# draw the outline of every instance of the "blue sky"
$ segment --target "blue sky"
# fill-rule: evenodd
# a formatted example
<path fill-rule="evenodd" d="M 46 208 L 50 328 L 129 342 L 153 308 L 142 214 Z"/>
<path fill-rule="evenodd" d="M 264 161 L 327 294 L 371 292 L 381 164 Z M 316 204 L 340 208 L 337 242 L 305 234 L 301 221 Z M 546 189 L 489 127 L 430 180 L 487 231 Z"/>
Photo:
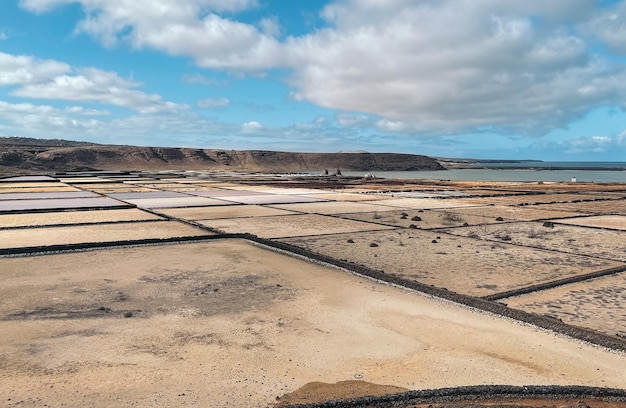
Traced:
<path fill-rule="evenodd" d="M 321 152 L 354 151 L 419 153 L 433 156 L 517 159 L 626 161 L 626 1 L 576 0 L 542 2 L 523 0 L 118 0 L 3 0 L 0 9 L 0 135 L 79 140 L 113 144 Z"/>

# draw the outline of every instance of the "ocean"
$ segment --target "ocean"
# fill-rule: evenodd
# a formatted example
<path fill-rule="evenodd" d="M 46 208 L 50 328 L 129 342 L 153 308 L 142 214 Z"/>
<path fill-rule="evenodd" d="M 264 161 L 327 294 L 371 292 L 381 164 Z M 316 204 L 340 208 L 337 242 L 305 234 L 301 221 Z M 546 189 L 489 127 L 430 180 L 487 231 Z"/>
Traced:
<path fill-rule="evenodd" d="M 380 178 L 432 180 L 469 181 L 481 181 L 560 182 L 576 181 L 581 182 L 615 182 L 626 183 L 626 162 L 533 162 L 476 163 L 473 168 L 427 171 L 372 171 L 368 172 L 342 171 L 343 176 L 363 176 L 368 173 Z"/>

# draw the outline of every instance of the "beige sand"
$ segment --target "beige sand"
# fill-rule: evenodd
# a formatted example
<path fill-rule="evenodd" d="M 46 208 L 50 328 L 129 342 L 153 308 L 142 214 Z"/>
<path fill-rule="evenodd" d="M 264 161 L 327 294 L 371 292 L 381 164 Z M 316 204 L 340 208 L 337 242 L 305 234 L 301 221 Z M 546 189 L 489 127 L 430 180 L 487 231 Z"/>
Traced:
<path fill-rule="evenodd" d="M 351 213 L 362 212 L 385 211 L 395 210 L 397 208 L 385 205 L 378 205 L 374 202 L 369 202 L 365 203 L 361 202 L 321 202 L 319 203 L 291 204 L 276 204 L 271 207 L 293 211 L 307 213 L 314 213 L 330 215 L 333 214 Z"/>
<path fill-rule="evenodd" d="M 469 215 L 460 212 L 459 209 L 449 210 L 413 210 L 376 211 L 378 212 L 364 213 L 342 214 L 339 217 L 351 219 L 409 228 L 412 225 L 419 229 L 427 229 L 447 227 L 491 223 L 496 223 L 495 218 L 490 218 L 481 216 Z"/>
<path fill-rule="evenodd" d="M 615 229 L 626 230 L 626 216 L 620 215 L 607 215 L 605 216 L 599 216 L 581 217 L 563 220 L 561 219 L 553 221 L 565 224 L 584 226 L 596 227 L 601 228 L 608 228 Z"/>
<path fill-rule="evenodd" d="M 542 219 L 580 216 L 580 214 L 576 212 L 562 212 L 545 209 L 539 209 L 534 206 L 526 206 L 520 207 L 516 206 L 494 205 L 490 206 L 455 209 L 455 212 L 460 214 L 475 215 L 486 217 L 493 219 L 500 217 L 506 220 L 517 220 L 526 221 Z"/>
<path fill-rule="evenodd" d="M 122 223 L 91 225 L 90 224 L 75 226 L 32 228 L 24 229 L 10 229 L 1 231 L 3 239 L 0 243 L 1 249 L 37 246 L 43 246 L 100 242 L 112 242 L 128 240 L 159 239 L 192 236 L 213 235 L 201 229 L 173 221 L 148 221 L 139 223 Z"/>
<path fill-rule="evenodd" d="M 626 262 L 626 232 L 580 227 L 572 225 L 563 225 L 555 224 L 552 228 L 544 227 L 542 222 L 519 222 L 450 229 L 448 233 L 516 244 L 517 245 L 533 247 L 574 254 L 584 255 Z"/>
<path fill-rule="evenodd" d="M 619 200 L 596 201 L 590 202 L 566 203 L 549 205 L 545 204 L 538 205 L 534 208 L 545 209 L 561 211 L 594 214 L 619 214 L 626 215 L 626 200 L 621 199 Z"/>
<path fill-rule="evenodd" d="M 623 263 L 510 245 L 422 230 L 394 230 L 343 234 L 321 237 L 286 238 L 282 241 L 339 259 L 344 259 L 408 279 L 470 295 L 483 296 L 573 276 L 624 265 Z"/>
<path fill-rule="evenodd" d="M 66 211 L 39 213 L 13 214 L 0 214 L 0 227 L 9 227 L 42 226 L 49 225 L 76 224 L 91 223 L 154 220 L 162 219 L 153 214 L 137 209 L 112 209 L 110 210 L 82 211 Z"/>
<path fill-rule="evenodd" d="M 562 319 L 566 323 L 589 328 L 613 335 L 619 335 L 626 338 L 626 293 L 626 272 L 582 282 L 566 285 L 548 290 L 540 291 L 521 296 L 503 299 L 502 301 L 511 307 L 522 309 L 531 313 L 544 314 Z"/>
<path fill-rule="evenodd" d="M 195 207 L 187 208 L 156 209 L 158 213 L 177 218 L 188 220 L 215 219 L 225 218 L 258 217 L 295 214 L 293 212 L 257 205 L 229 205 L 227 206 Z"/>
<path fill-rule="evenodd" d="M 468 202 L 484 204 L 505 205 L 535 204 L 544 203 L 564 203 L 582 200 L 594 200 L 602 198 L 607 198 L 598 195 L 584 194 L 530 194 L 528 195 L 520 195 L 497 197 L 484 197 L 468 199 Z"/>
<path fill-rule="evenodd" d="M 373 203 L 380 205 L 385 205 L 394 207 L 398 207 L 418 209 L 432 209 L 453 208 L 466 207 L 481 206 L 485 204 L 467 202 L 472 198 L 448 198 L 444 199 L 434 198 L 393 198 L 389 199 L 376 201 Z"/>
<path fill-rule="evenodd" d="M 304 215 L 289 215 L 245 218 L 221 219 L 198 221 L 203 225 L 229 233 L 243 233 L 247 232 L 265 238 L 271 238 L 333 234 L 351 232 L 381 230 L 391 229 L 393 227 L 342 219 L 316 214 L 306 214 Z"/>
<path fill-rule="evenodd" d="M 623 388 L 626 384 L 626 354 L 611 352 L 490 315 L 483 314 L 262 249 L 237 240 L 205 243 L 112 250 L 23 258 L 0 258 L 1 297 L 0 312 L 0 399 L 8 406 L 175 406 L 191 405 L 265 407 L 279 396 L 313 381 L 333 382 L 356 379 L 414 389 L 480 384 L 575 384 Z M 123 318 L 121 312 L 133 310 L 133 317 Z"/>

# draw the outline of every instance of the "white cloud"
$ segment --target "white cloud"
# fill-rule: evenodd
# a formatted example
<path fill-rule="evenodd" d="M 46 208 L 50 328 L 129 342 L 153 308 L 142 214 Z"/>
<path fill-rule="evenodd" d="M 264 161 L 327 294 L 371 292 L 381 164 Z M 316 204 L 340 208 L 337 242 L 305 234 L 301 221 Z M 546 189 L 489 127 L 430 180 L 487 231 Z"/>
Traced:
<path fill-rule="evenodd" d="M 219 13 L 231 13 L 258 6 L 256 1 L 200 0 L 64 0 L 21 0 L 22 7 L 37 12 L 43 12 L 64 4 L 76 3 L 83 7 L 85 18 L 76 25 L 76 31 L 90 35 L 107 45 L 127 43 L 137 48 L 151 48 L 173 55 L 189 56 L 201 67 L 251 73 L 276 68 L 291 69 L 289 81 L 294 99 L 342 111 L 360 112 L 372 118 L 370 126 L 381 131 L 428 134 L 434 135 L 489 131 L 541 135 L 566 126 L 596 107 L 622 105 L 626 99 L 626 68 L 615 59 L 601 57 L 595 50 L 595 38 L 621 53 L 625 47 L 626 1 L 604 8 L 599 14 L 594 11 L 601 3 L 597 0 L 555 1 L 543 2 L 523 0 L 388 0 L 336 0 L 321 11 L 326 27 L 300 37 L 289 37 L 281 43 L 276 37 L 280 28 L 276 19 L 263 19 L 256 25 L 236 21 L 236 14 L 225 17 Z M 158 98 L 123 86 L 125 92 L 121 98 L 154 107 L 166 107 Z M 47 86 L 71 95 L 69 79 L 63 79 L 66 83 Z M 183 81 L 202 83 L 202 77 L 190 78 Z M 338 117 L 345 123 L 350 118 Z"/>
<path fill-rule="evenodd" d="M 271 35 L 278 28 L 270 19 L 262 20 L 260 24 L 269 34 L 262 32 L 254 26 L 219 16 L 214 13 L 242 11 L 257 6 L 256 0 L 180 0 L 175 2 L 168 0 L 23 0 L 20 4 L 26 9 L 37 12 L 44 12 L 63 4 L 77 3 L 81 5 L 87 16 L 77 24 L 75 31 L 93 36 L 107 46 L 114 46 L 121 39 L 128 42 L 137 48 L 148 47 L 164 51 L 169 54 L 191 56 L 200 67 L 246 70 L 271 69 L 282 56 L 279 43 Z"/>
<path fill-rule="evenodd" d="M 531 134 L 541 134 L 566 124 L 598 105 L 612 105 L 626 98 L 626 70 L 594 56 L 586 40 L 568 29 L 569 19 L 581 19 L 585 14 L 570 12 L 571 4 L 551 1 L 549 6 L 539 2 L 516 1 L 499 2 L 486 0 L 458 1 L 424 1 L 366 2 L 346 0 L 327 7 L 323 14 L 334 26 L 300 38 L 291 39 L 289 44 L 295 70 L 291 83 L 297 90 L 295 97 L 325 107 L 373 114 L 383 118 L 378 127 L 391 131 L 447 133 L 480 130 L 485 127 Z M 588 9 L 591 2 L 579 2 L 580 9 Z M 545 24 L 537 24 L 536 20 L 545 20 Z"/>
<path fill-rule="evenodd" d="M 0 85 L 29 84 L 48 79 L 51 77 L 69 72 L 71 69 L 69 65 L 64 63 L 52 60 L 43 60 L 30 56 L 18 56 L 0 52 Z"/>
<path fill-rule="evenodd" d="M 187 106 L 165 101 L 158 95 L 145 93 L 136 89 L 142 84 L 122 78 L 115 73 L 92 68 L 82 68 L 74 71 L 68 64 L 53 60 L 43 60 L 30 56 L 18 56 L 0 52 L 0 85 L 19 85 L 9 93 L 13 96 L 25 98 L 95 102 L 123 107 L 145 113 L 169 111 L 188 108 Z"/>
<path fill-rule="evenodd" d="M 346 113 L 340 113 L 336 115 L 336 119 L 339 124 L 343 126 L 348 126 L 365 127 L 372 126 L 374 120 L 369 116 L 360 114 Z"/>
<path fill-rule="evenodd" d="M 257 121 L 250 121 L 241 125 L 241 132 L 245 134 L 250 133 L 254 133 L 259 131 L 264 128 L 263 127 L 261 123 Z"/>
<path fill-rule="evenodd" d="M 211 85 L 216 86 L 221 86 L 226 85 L 226 81 L 214 79 L 215 78 L 208 78 L 202 74 L 196 73 L 198 74 L 184 74 L 181 78 L 181 82 L 191 85 L 198 85 L 209 86 Z"/>
<path fill-rule="evenodd" d="M 221 97 L 217 99 L 209 99 L 211 98 L 204 99 L 197 101 L 197 105 L 201 108 L 209 109 L 214 108 L 227 106 L 230 102 L 228 98 L 222 97 Z"/>
<path fill-rule="evenodd" d="M 616 52 L 626 55 L 626 2 L 621 2 L 612 7 L 603 10 L 595 15 L 587 25 L 587 29 L 594 34 L 603 42 Z"/>

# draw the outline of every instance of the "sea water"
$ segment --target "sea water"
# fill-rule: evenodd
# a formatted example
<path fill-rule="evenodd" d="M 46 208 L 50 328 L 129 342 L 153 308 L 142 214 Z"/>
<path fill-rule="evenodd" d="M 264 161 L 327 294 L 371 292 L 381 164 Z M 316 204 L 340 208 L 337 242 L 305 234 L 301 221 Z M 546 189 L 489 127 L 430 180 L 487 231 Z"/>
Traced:
<path fill-rule="evenodd" d="M 615 182 L 626 183 L 626 162 L 518 162 L 514 163 L 476 163 L 474 167 L 490 167 L 488 168 L 471 168 L 425 171 L 342 171 L 343 176 L 363 176 L 368 173 L 379 178 L 403 179 L 464 181 L 486 181 L 555 182 Z"/>

